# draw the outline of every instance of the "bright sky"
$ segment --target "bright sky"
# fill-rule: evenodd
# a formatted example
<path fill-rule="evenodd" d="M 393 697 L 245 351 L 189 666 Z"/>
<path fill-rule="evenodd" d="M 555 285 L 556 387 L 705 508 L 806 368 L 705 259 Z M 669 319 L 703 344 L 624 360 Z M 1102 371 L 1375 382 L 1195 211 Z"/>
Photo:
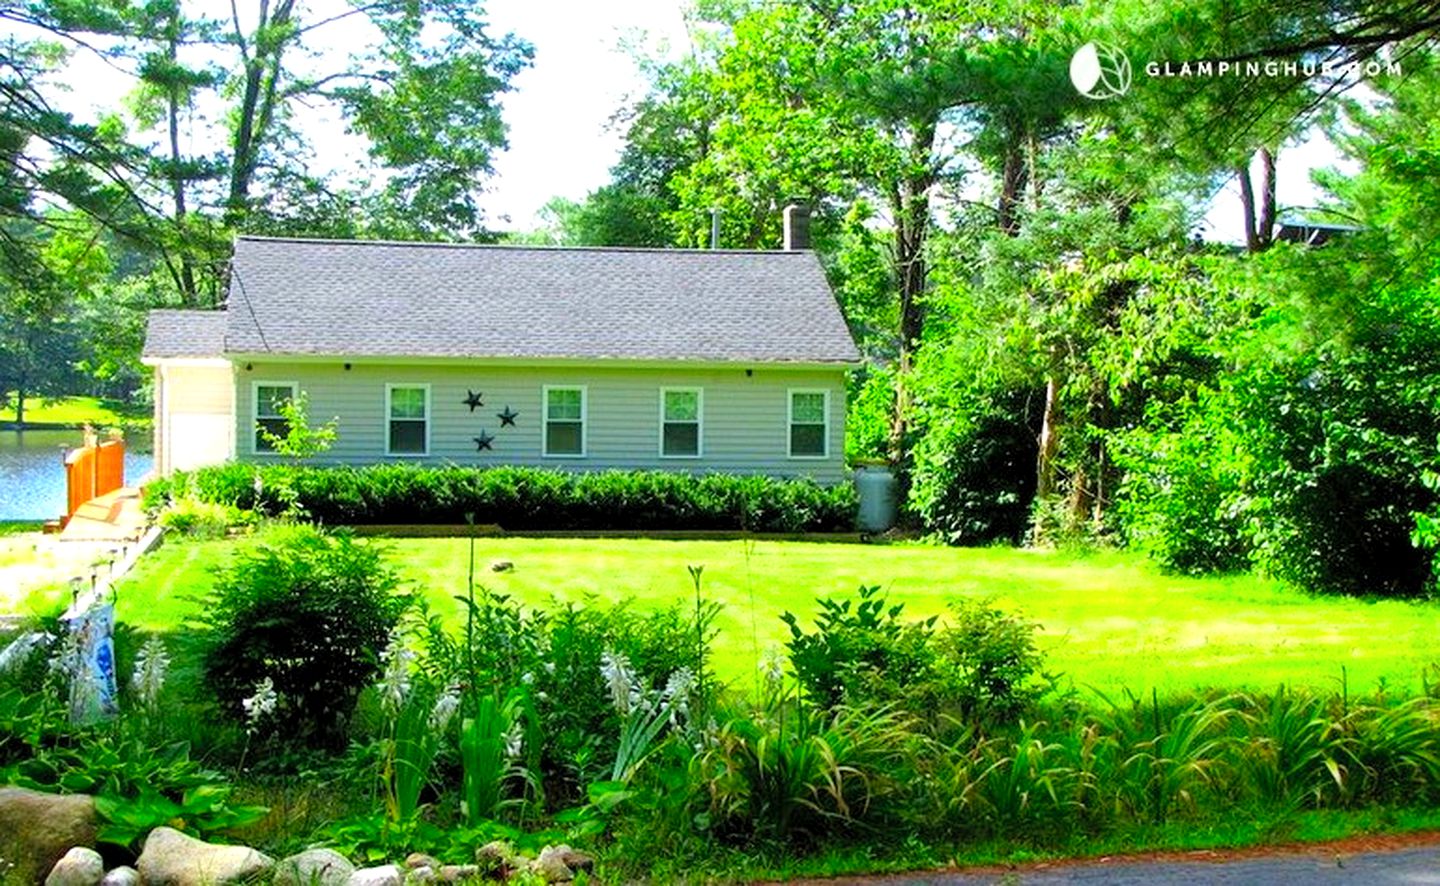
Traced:
<path fill-rule="evenodd" d="M 496 32 L 512 31 L 535 44 L 534 66 L 515 78 L 516 91 L 505 99 L 505 119 L 510 128 L 510 150 L 496 162 L 497 178 L 491 198 L 485 202 L 493 216 L 509 216 L 515 228 L 533 227 L 534 213 L 556 194 L 577 199 L 608 181 L 608 174 L 623 145 L 623 133 L 607 127 L 612 115 L 645 86 L 630 56 L 620 48 L 621 42 L 643 40 L 645 46 L 679 55 L 689 47 L 682 12 L 685 0 L 489 0 L 488 13 Z"/>
<path fill-rule="evenodd" d="M 612 115 L 643 89 L 645 84 L 626 46 L 643 46 L 647 54 L 674 58 L 690 47 L 683 15 L 688 0 L 490 0 L 486 8 L 492 34 L 514 32 L 535 46 L 534 64 L 515 78 L 513 91 L 503 97 L 504 117 L 509 127 L 509 149 L 495 158 L 496 176 L 490 181 L 482 204 L 492 227 L 522 231 L 537 226 L 537 212 L 555 195 L 578 199 L 605 182 L 623 144 L 623 133 L 609 125 Z M 1305 208 L 1316 202 L 1310 170 L 1337 163 L 1335 151 L 1328 143 L 1318 140 L 1283 150 L 1279 158 L 1277 195 L 1281 210 Z M 80 112 L 113 107 L 133 85 L 91 54 L 78 52 L 64 75 L 73 97 L 61 103 Z M 317 110 L 302 122 L 323 168 L 344 168 L 363 159 L 356 140 L 331 116 Z M 1233 180 L 1215 198 L 1200 232 L 1208 239 L 1242 240 L 1237 187 Z M 367 36 L 352 26 L 353 19 L 325 30 L 331 46 L 362 42 Z M 345 0 L 310 0 L 315 20 L 346 8 Z M 196 144 L 188 148 L 202 154 L 210 147 Z"/>

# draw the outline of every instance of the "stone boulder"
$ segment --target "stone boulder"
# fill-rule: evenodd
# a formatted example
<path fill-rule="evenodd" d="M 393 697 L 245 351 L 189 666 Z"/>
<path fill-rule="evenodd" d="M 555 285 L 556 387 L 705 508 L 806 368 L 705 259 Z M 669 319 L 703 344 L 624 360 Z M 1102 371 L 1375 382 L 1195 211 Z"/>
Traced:
<path fill-rule="evenodd" d="M 504 880 L 508 873 L 518 867 L 516 850 L 507 841 L 495 840 L 477 848 L 475 854 L 476 864 L 479 874 Z"/>
<path fill-rule="evenodd" d="M 145 886 L 221 886 L 261 876 L 274 868 L 274 860 L 250 847 L 212 844 L 191 837 L 171 828 L 161 827 L 151 832 L 145 841 L 143 850 L 137 864 L 139 875 Z"/>
<path fill-rule="evenodd" d="M 403 886 L 404 880 L 404 872 L 400 866 L 392 864 L 383 866 L 360 869 L 354 872 L 349 881 L 349 886 Z"/>
<path fill-rule="evenodd" d="M 105 875 L 105 868 L 103 859 L 99 853 L 87 847 L 73 847 L 54 865 L 45 881 L 45 886 L 99 886 Z"/>
<path fill-rule="evenodd" d="M 593 858 L 564 844 L 543 847 L 538 857 L 530 865 L 531 871 L 548 882 L 564 882 L 574 879 L 576 871 L 592 871 L 594 866 Z"/>
<path fill-rule="evenodd" d="M 405 860 L 405 867 L 411 870 L 417 869 L 423 867 L 428 867 L 432 869 L 438 869 L 441 865 L 439 860 L 427 854 L 418 852 L 412 852 Z"/>
<path fill-rule="evenodd" d="M 134 868 L 127 866 L 119 866 L 107 872 L 101 882 L 101 886 L 139 886 L 140 882 L 138 873 Z"/>
<path fill-rule="evenodd" d="M 346 886 L 356 869 L 344 856 L 330 849 L 320 848 L 307 850 L 284 859 L 277 864 L 274 879 L 274 886 Z"/>
<path fill-rule="evenodd" d="M 0 858 L 13 859 L 16 865 L 10 876 L 14 882 L 41 882 L 51 869 L 71 848 L 93 846 L 97 831 L 97 817 L 93 798 L 85 795 L 57 795 L 10 787 L 0 787 Z"/>

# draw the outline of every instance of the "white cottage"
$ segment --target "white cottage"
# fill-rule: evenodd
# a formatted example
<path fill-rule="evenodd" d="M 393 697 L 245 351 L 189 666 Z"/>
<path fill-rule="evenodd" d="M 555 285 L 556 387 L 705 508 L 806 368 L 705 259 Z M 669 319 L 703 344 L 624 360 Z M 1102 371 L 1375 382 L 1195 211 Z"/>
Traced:
<path fill-rule="evenodd" d="M 807 476 L 828 484 L 842 480 L 846 373 L 860 358 L 815 254 L 805 249 L 762 251 L 557 248 L 245 237 L 236 241 L 228 302 L 223 311 L 152 311 L 143 357 L 155 372 L 155 463 L 162 474 L 230 460 L 261 461 L 276 457 L 258 428 L 284 431 L 277 406 L 303 390 L 314 422 L 338 419 L 338 440 L 317 463 L 350 464 L 395 461 L 483 466 L 526 465 L 576 470 L 649 469 Z M 787 216 L 787 246 L 804 245 L 789 234 L 804 227 Z"/>

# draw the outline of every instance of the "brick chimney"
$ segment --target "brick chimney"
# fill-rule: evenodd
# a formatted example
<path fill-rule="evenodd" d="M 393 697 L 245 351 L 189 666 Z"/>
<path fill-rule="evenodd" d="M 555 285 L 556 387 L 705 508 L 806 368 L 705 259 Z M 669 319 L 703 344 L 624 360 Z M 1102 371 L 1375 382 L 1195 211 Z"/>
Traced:
<path fill-rule="evenodd" d="M 785 207 L 783 217 L 783 250 L 789 251 L 807 250 L 811 248 L 810 229 L 810 211 L 807 207 L 797 204 L 791 204 Z"/>

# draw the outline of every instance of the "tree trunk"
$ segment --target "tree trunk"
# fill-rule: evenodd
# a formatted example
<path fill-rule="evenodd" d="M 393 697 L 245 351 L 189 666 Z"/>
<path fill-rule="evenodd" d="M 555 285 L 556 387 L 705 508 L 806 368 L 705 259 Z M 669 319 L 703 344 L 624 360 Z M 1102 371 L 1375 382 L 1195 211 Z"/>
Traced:
<path fill-rule="evenodd" d="M 999 229 L 1012 236 L 1019 233 L 1018 205 L 1026 184 L 1026 163 L 1017 141 L 1007 149 L 1004 159 L 1001 181 L 1001 190 L 997 211 L 997 221 Z"/>
<path fill-rule="evenodd" d="M 1240 197 L 1242 205 L 1242 218 L 1247 249 L 1251 252 L 1258 252 L 1258 245 L 1253 188 L 1248 168 L 1244 166 L 1236 166 L 1235 171 L 1240 188 Z"/>
<path fill-rule="evenodd" d="M 16 426 L 17 430 L 24 430 L 25 426 L 25 403 L 26 397 L 25 382 L 22 380 L 17 382 L 16 395 Z"/>
<path fill-rule="evenodd" d="M 913 368 L 915 351 L 922 341 L 925 311 L 922 300 L 926 284 L 927 270 L 923 254 L 928 224 L 928 181 L 906 182 L 900 201 L 895 237 L 895 266 L 900 286 L 899 351 L 899 376 L 896 388 L 896 401 L 889 444 L 891 463 L 903 468 L 908 462 L 908 439 L 910 428 L 909 376 Z"/>
<path fill-rule="evenodd" d="M 1263 147 L 1259 151 L 1262 168 L 1262 194 L 1257 233 L 1263 249 L 1273 245 L 1276 222 L 1276 170 L 1274 157 L 1270 149 Z"/>
<path fill-rule="evenodd" d="M 234 22 L 245 71 L 235 135 L 232 145 L 233 153 L 226 213 L 227 224 L 238 224 L 248 209 L 250 187 L 258 167 L 259 147 L 266 135 L 273 116 L 280 74 L 281 59 L 288 36 L 284 32 L 293 11 L 294 0 L 281 0 L 271 17 L 269 0 L 260 0 L 259 16 L 253 44 L 247 43 L 242 36 L 238 19 Z"/>
<path fill-rule="evenodd" d="M 178 272 L 180 295 L 185 306 L 194 308 L 199 302 L 193 263 L 184 242 L 186 217 L 188 212 L 180 144 L 179 114 L 182 88 L 172 82 L 167 99 L 171 168 L 170 173 L 175 222 L 181 242 L 180 266 Z M 167 49 L 167 54 L 172 66 L 178 64 L 178 47 L 181 28 L 178 4 L 174 9 Z"/>
<path fill-rule="evenodd" d="M 1257 209 L 1255 189 L 1249 166 L 1240 166 L 1235 169 L 1239 184 L 1247 251 L 1254 253 L 1262 252 L 1273 245 L 1277 218 L 1276 187 L 1276 169 L 1273 151 L 1263 146 L 1256 152 L 1261 164 L 1260 203 Z"/>
<path fill-rule="evenodd" d="M 1055 463 L 1058 452 L 1059 411 L 1058 404 L 1058 385 L 1054 372 L 1046 378 L 1045 402 L 1042 417 L 1042 424 L 1038 440 L 1038 448 L 1036 478 L 1036 499 L 1041 500 L 1053 496 L 1056 491 L 1056 468 Z"/>
<path fill-rule="evenodd" d="M 932 163 L 936 126 L 932 122 L 918 125 L 911 143 L 909 172 L 895 184 L 891 197 L 895 221 L 894 267 L 900 287 L 899 360 L 895 405 L 888 448 L 891 463 L 899 468 L 902 490 L 908 485 L 910 414 L 909 377 L 913 367 L 915 352 L 922 341 L 925 318 L 923 299 L 928 275 L 924 254 L 929 222 L 929 189 L 933 181 Z"/>

